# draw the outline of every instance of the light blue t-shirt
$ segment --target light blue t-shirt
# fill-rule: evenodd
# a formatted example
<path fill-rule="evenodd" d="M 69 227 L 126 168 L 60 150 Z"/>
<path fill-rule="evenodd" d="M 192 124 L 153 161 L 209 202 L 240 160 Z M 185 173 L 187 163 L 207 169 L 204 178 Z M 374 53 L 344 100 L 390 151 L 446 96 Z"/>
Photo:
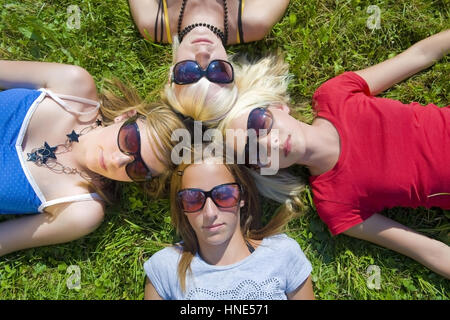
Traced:
<path fill-rule="evenodd" d="M 197 254 L 191 262 L 192 276 L 188 270 L 186 278 L 186 292 L 182 293 L 177 273 L 178 263 L 181 256 L 181 247 L 168 247 L 156 253 L 143 264 L 146 273 L 159 295 L 166 300 L 287 300 L 286 294 L 294 291 L 305 281 L 310 274 L 312 269 L 311 264 L 305 256 L 297 242 L 284 234 L 279 234 L 271 237 L 264 238 L 261 243 L 252 254 L 235 264 L 224 266 L 216 266 L 208 264 Z"/>

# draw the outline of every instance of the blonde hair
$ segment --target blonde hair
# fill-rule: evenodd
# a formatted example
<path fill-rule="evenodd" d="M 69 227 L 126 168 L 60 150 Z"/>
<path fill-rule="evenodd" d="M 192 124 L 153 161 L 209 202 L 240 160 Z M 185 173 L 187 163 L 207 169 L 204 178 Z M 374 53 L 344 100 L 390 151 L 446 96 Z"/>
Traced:
<path fill-rule="evenodd" d="M 261 240 L 266 237 L 283 232 L 291 219 L 295 217 L 297 213 L 286 206 L 281 207 L 276 214 L 269 222 L 266 226 L 262 227 L 261 218 L 261 208 L 258 193 L 253 179 L 249 170 L 244 166 L 236 164 L 228 164 L 224 155 L 222 164 L 217 165 L 224 165 L 231 174 L 242 189 L 241 199 L 246 203 L 240 210 L 240 228 L 245 240 Z M 192 275 L 190 265 L 193 258 L 199 250 L 199 246 L 196 235 L 186 216 L 179 206 L 177 198 L 177 193 L 181 190 L 183 174 L 187 167 L 196 162 L 194 156 L 189 163 L 183 163 L 176 167 L 172 175 L 170 187 L 171 221 L 183 241 L 181 258 L 178 265 L 178 275 L 182 291 L 185 291 L 186 285 L 186 277 L 188 272 Z"/>
<path fill-rule="evenodd" d="M 232 121 L 255 108 L 260 107 L 265 107 L 270 104 L 283 104 L 287 105 L 289 101 L 289 96 L 287 91 L 290 78 L 288 65 L 284 60 L 284 56 L 280 53 L 273 55 L 269 55 L 257 61 L 250 61 L 247 56 L 241 56 L 236 64 L 236 84 L 239 89 L 239 96 L 235 104 L 218 126 L 219 131 L 224 134 Z M 306 186 L 306 182 L 292 175 L 285 170 L 279 170 L 278 174 L 271 176 L 263 176 L 252 170 L 251 174 L 256 181 L 257 186 L 262 195 L 278 202 L 283 203 L 292 210 L 303 211 L 304 207 L 300 197 Z"/>
<path fill-rule="evenodd" d="M 204 78 L 195 83 L 188 85 L 178 85 L 176 88 L 174 83 L 167 83 L 161 95 L 163 102 L 170 106 L 176 111 L 186 116 L 202 122 L 209 127 L 214 127 L 218 125 L 219 121 L 223 119 L 233 106 L 238 96 L 238 89 L 234 83 L 221 86 L 220 87 Z M 174 36 L 172 47 L 173 53 L 173 64 L 175 64 L 175 59 L 179 44 L 178 36 Z M 172 76 L 169 73 L 169 78 Z M 177 87 L 177 93 L 175 90 Z"/>
<path fill-rule="evenodd" d="M 158 176 L 153 178 L 150 182 L 143 184 L 145 191 L 153 197 L 158 197 L 167 190 L 167 182 L 174 167 L 174 165 L 171 160 L 171 152 L 176 143 L 171 140 L 171 135 L 173 131 L 179 128 L 184 128 L 183 123 L 173 111 L 167 106 L 162 103 L 150 103 L 143 100 L 135 89 L 123 83 L 118 78 L 110 80 L 106 80 L 106 89 L 101 91 L 101 111 L 104 123 L 108 125 L 114 122 L 114 118 L 127 112 L 134 110 L 144 118 L 148 129 L 146 133 L 150 141 L 155 141 L 156 150 L 152 145 L 152 150 L 159 161 L 165 165 L 167 169 Z"/>

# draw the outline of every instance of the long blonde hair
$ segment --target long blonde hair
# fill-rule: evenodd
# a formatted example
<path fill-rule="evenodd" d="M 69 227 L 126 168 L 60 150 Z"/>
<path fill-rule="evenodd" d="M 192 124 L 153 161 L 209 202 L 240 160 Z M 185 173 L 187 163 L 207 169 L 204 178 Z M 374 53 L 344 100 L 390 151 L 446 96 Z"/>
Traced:
<path fill-rule="evenodd" d="M 234 83 L 221 86 L 220 87 L 210 82 L 206 78 L 202 78 L 196 83 L 188 85 L 180 85 L 176 87 L 174 83 L 167 83 L 161 95 L 162 101 L 173 108 L 176 111 L 186 116 L 202 122 L 209 127 L 215 127 L 226 115 L 233 106 L 238 96 L 238 89 Z M 172 47 L 173 55 L 173 64 L 175 64 L 175 59 L 179 44 L 178 36 L 174 36 Z"/>
<path fill-rule="evenodd" d="M 284 56 L 280 53 L 264 57 L 260 60 L 254 61 L 249 60 L 247 56 L 241 56 L 237 61 L 235 70 L 236 80 L 236 84 L 239 89 L 239 96 L 235 104 L 218 126 L 219 131 L 224 135 L 231 122 L 235 119 L 240 117 L 245 113 L 257 107 L 264 107 L 270 104 L 288 104 L 290 98 L 287 90 L 290 79 L 288 64 L 284 60 Z M 295 177 L 285 170 L 280 170 L 275 176 L 263 176 L 252 170 L 251 174 L 256 181 L 256 185 L 263 196 L 284 204 L 292 210 L 303 211 L 304 207 L 301 198 L 302 193 L 305 189 L 306 185 L 306 181 L 302 181 L 299 177 Z"/>
<path fill-rule="evenodd" d="M 228 164 L 225 155 L 223 157 L 223 164 L 217 165 L 225 165 L 227 169 L 242 189 L 241 199 L 246 203 L 240 210 L 240 226 L 243 237 L 247 240 L 261 240 L 266 237 L 283 232 L 289 221 L 297 215 L 297 212 L 286 206 L 281 207 L 273 218 L 272 217 L 266 226 L 262 227 L 261 218 L 261 209 L 259 196 L 254 181 L 251 176 L 250 171 L 245 166 L 236 164 Z M 196 162 L 196 158 L 192 158 L 193 160 L 188 163 L 182 163 L 176 167 L 172 175 L 170 187 L 171 221 L 183 241 L 182 245 L 182 254 L 178 266 L 178 276 L 182 290 L 185 291 L 186 287 L 186 277 L 188 272 L 192 274 L 190 266 L 192 260 L 199 250 L 199 247 L 196 235 L 186 216 L 179 206 L 177 199 L 177 193 L 182 189 L 182 180 L 183 174 L 187 167 Z"/>
<path fill-rule="evenodd" d="M 143 184 L 145 191 L 153 197 L 158 197 L 167 190 L 167 182 L 174 167 L 174 165 L 171 160 L 171 152 L 176 143 L 170 139 L 173 131 L 179 128 L 184 128 L 183 123 L 171 108 L 161 103 L 150 103 L 143 100 L 135 89 L 130 86 L 126 85 L 116 77 L 115 79 L 105 81 L 105 88 L 101 94 L 101 113 L 105 124 L 112 124 L 114 118 L 132 110 L 136 110 L 138 114 L 143 116 L 147 125 L 147 134 L 150 141 L 155 141 L 156 151 L 152 145 L 152 150 L 159 161 L 165 165 L 167 169 L 148 183 Z"/>

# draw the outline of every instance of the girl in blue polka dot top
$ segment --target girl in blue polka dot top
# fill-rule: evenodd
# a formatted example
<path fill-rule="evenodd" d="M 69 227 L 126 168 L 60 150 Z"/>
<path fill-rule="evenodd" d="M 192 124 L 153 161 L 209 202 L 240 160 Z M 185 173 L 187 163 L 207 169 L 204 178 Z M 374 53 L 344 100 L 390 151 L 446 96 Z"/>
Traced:
<path fill-rule="evenodd" d="M 173 146 L 170 137 L 172 131 L 184 125 L 168 107 L 143 103 L 135 92 L 117 80 L 108 82 L 109 89 L 102 94 L 100 104 L 95 84 L 90 74 L 80 67 L 53 63 L 14 61 L 0 61 L 0 121 L 0 214 L 27 215 L 18 219 L 11 219 L 0 223 L 0 256 L 22 249 L 71 241 L 86 235 L 98 227 L 104 217 L 105 201 L 112 200 L 109 191 L 114 181 L 141 182 L 156 196 L 162 188 L 171 168 L 170 153 Z M 111 93 L 113 88 L 120 89 L 121 97 Z"/>

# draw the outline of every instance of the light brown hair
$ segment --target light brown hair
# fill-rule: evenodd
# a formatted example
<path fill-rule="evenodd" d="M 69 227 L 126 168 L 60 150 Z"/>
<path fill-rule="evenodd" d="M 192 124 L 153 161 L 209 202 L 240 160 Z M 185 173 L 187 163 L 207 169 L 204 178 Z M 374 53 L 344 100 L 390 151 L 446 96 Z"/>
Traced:
<path fill-rule="evenodd" d="M 261 240 L 266 237 L 283 232 L 289 221 L 296 215 L 296 211 L 290 210 L 287 206 L 283 206 L 270 221 L 266 226 L 262 226 L 261 219 L 261 209 L 259 195 L 255 183 L 248 170 L 245 166 L 236 164 L 227 164 L 224 157 L 223 164 L 217 165 L 224 165 L 241 187 L 242 192 L 241 198 L 246 203 L 240 210 L 240 226 L 243 237 L 250 242 L 253 240 Z M 193 258 L 199 251 L 199 246 L 195 232 L 191 226 L 186 216 L 179 206 L 177 199 L 177 194 L 182 188 L 183 171 L 195 161 L 188 163 L 183 163 L 177 166 L 172 175 L 170 189 L 171 221 L 183 241 L 181 245 L 182 249 L 182 254 L 178 266 L 178 276 L 182 290 L 185 291 L 186 287 L 186 278 L 188 271 L 191 272 L 190 265 Z"/>

